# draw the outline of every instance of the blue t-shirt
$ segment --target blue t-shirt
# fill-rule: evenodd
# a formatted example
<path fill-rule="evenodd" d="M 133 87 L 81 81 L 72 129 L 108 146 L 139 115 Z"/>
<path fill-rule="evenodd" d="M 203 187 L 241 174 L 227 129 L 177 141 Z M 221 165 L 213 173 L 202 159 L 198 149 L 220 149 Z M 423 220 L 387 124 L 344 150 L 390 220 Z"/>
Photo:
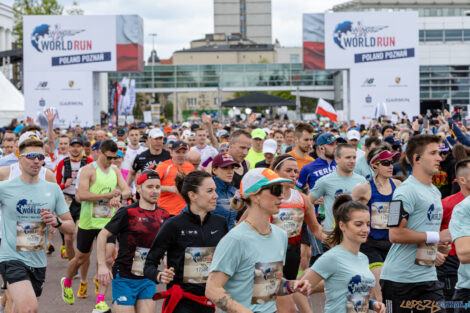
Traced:
<path fill-rule="evenodd" d="M 314 187 L 310 191 L 313 196 L 317 199 L 323 196 L 324 200 L 325 213 L 324 228 L 327 231 L 332 231 L 334 227 L 334 218 L 332 210 L 333 203 L 338 196 L 342 194 L 351 194 L 352 190 L 358 185 L 366 182 L 364 177 L 354 173 L 348 177 L 341 176 L 335 171 L 332 173 L 322 177 L 316 182 Z"/>
<path fill-rule="evenodd" d="M 374 172 L 368 163 L 365 156 L 364 156 L 357 159 L 356 165 L 354 169 L 354 172 L 364 177 L 368 180 L 373 178 L 375 174 Z"/>
<path fill-rule="evenodd" d="M 451 219 L 449 225 L 449 229 L 453 242 L 457 239 L 462 237 L 466 237 L 470 236 L 470 198 L 466 196 L 466 198 L 455 206 L 453 210 Z M 470 289 L 470 264 L 463 264 L 461 263 L 458 269 L 458 281 L 455 287 L 457 289 Z"/>
<path fill-rule="evenodd" d="M 49 210 L 52 214 L 56 213 L 59 216 L 69 211 L 60 188 L 57 184 L 41 180 L 35 184 L 29 184 L 24 182 L 18 177 L 11 180 L 0 182 L 0 197 L 2 212 L 2 243 L 0 247 L 0 262 L 11 260 L 18 260 L 31 267 L 37 268 L 46 267 L 47 262 L 46 255 L 47 236 L 49 227 L 41 220 L 40 212 L 44 209 Z"/>
<path fill-rule="evenodd" d="M 220 271 L 230 276 L 224 288 L 233 299 L 252 311 L 262 313 L 272 313 L 276 311 L 275 297 L 272 295 L 276 293 L 277 288 L 282 288 L 279 277 L 282 277 L 283 267 L 285 260 L 288 240 L 286 232 L 275 225 L 271 225 L 272 231 L 269 236 L 263 236 L 254 231 L 243 221 L 241 224 L 233 228 L 218 244 L 215 251 L 210 271 Z"/>
<path fill-rule="evenodd" d="M 369 262 L 367 256 L 360 252 L 356 255 L 351 252 L 340 245 L 337 245 L 325 253 L 315 262 L 311 268 L 314 271 L 324 279 L 326 300 L 324 313 L 346 313 L 348 306 L 352 308 L 359 305 L 363 308 L 369 308 L 369 290 L 374 287 L 376 282 L 373 274 L 369 268 Z M 357 312 L 350 309 L 348 312 Z"/>
<path fill-rule="evenodd" d="M 7 166 L 12 165 L 10 164 L 18 163 L 18 159 L 14 152 L 10 154 L 5 156 L 1 158 L 0 159 L 0 167 Z"/>
<path fill-rule="evenodd" d="M 316 181 L 320 178 L 335 171 L 337 166 L 335 160 L 333 160 L 329 164 L 327 160 L 318 157 L 315 161 L 311 162 L 303 167 L 300 172 L 298 179 L 296 183 L 296 187 L 302 191 L 308 183 L 308 189 L 312 189 L 315 185 Z"/>
<path fill-rule="evenodd" d="M 412 283 L 432 281 L 437 281 L 436 269 L 434 265 L 437 248 L 437 244 L 407 244 L 393 243 L 384 263 L 381 275 L 381 279 L 402 283 Z M 404 209 L 409 215 L 406 228 L 419 232 L 439 232 L 440 228 L 443 210 L 441 199 L 441 194 L 437 188 L 433 185 L 428 186 L 417 180 L 414 176 L 410 176 L 401 185 L 397 187 L 393 195 L 393 200 L 401 200 L 403 204 Z"/>

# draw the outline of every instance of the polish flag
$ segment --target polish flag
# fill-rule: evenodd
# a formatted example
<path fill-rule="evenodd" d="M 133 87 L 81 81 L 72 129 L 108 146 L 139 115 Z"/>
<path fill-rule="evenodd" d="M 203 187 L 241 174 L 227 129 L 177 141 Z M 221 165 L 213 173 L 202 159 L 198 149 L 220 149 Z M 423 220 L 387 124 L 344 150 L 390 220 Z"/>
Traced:
<path fill-rule="evenodd" d="M 316 111 L 315 113 L 322 116 L 327 117 L 331 120 L 335 122 L 337 122 L 337 114 L 332 105 L 327 102 L 321 98 L 320 98 L 317 105 Z"/>

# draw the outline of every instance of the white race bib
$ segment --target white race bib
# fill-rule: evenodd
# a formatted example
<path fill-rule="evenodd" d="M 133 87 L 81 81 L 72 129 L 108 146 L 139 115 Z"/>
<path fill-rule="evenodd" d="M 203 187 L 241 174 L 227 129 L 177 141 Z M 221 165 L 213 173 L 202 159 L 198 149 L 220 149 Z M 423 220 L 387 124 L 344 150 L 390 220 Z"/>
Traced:
<path fill-rule="evenodd" d="M 437 244 L 433 243 L 434 244 L 419 243 L 418 246 L 416 254 L 415 264 L 417 265 L 424 266 L 434 266 L 435 264 L 436 257 L 437 253 Z"/>
<path fill-rule="evenodd" d="M 302 226 L 304 219 L 304 213 L 302 208 L 281 208 L 278 214 L 273 215 L 273 219 L 272 224 L 276 225 L 286 231 L 288 238 L 296 237 L 296 236 L 300 235 Z"/>
<path fill-rule="evenodd" d="M 93 202 L 93 206 L 92 217 L 95 218 L 111 218 L 113 215 L 113 208 L 111 208 L 109 204 L 109 200 L 99 200 Z"/>
<path fill-rule="evenodd" d="M 192 283 L 197 284 L 202 283 L 206 283 L 209 273 L 209 268 L 210 268 L 215 250 L 215 247 L 187 247 L 185 250 L 184 266 L 183 283 Z"/>
<path fill-rule="evenodd" d="M 347 308 L 346 312 L 349 313 L 368 313 L 369 311 L 369 295 L 353 294 L 352 295 L 348 295 L 347 300 Z"/>
<path fill-rule="evenodd" d="M 38 251 L 43 250 L 45 246 L 45 242 L 46 224 L 43 222 L 23 222 L 17 221 L 17 234 L 16 251 Z"/>
<path fill-rule="evenodd" d="M 390 203 L 388 202 L 374 202 L 371 206 L 371 227 L 374 229 L 388 229 L 387 225 L 390 209 Z"/>
<path fill-rule="evenodd" d="M 267 302 L 275 300 L 279 291 L 282 286 L 281 284 L 283 275 L 283 264 L 281 260 L 277 262 L 263 263 L 256 263 L 255 265 L 254 284 L 252 296 L 251 304 L 263 304 Z"/>
<path fill-rule="evenodd" d="M 133 260 L 131 271 L 132 274 L 138 276 L 144 276 L 143 272 L 146 259 L 148 254 L 149 248 L 136 247 L 136 248 Z"/>

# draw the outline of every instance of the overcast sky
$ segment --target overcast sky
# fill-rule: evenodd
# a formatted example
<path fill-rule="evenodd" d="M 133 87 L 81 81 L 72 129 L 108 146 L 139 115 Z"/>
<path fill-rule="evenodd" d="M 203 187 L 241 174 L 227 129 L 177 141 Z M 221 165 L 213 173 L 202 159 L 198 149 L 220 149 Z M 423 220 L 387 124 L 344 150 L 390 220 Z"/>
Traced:
<path fill-rule="evenodd" d="M 188 48 L 191 40 L 203 38 L 206 33 L 212 33 L 214 28 L 213 21 L 213 0 L 102 0 L 78 0 L 79 6 L 88 14 L 137 14 L 144 18 L 144 25 L 145 41 L 144 52 L 147 60 L 152 48 L 152 38 L 147 34 L 152 33 L 158 33 L 155 44 L 158 56 L 164 59 L 171 57 L 172 53 L 183 48 Z M 302 46 L 302 14 L 323 12 L 329 9 L 334 5 L 345 2 L 347 0 L 272 0 L 272 23 L 273 41 L 277 38 L 282 46 Z M 66 9 L 71 7 L 72 0 L 58 0 Z M 9 5 L 13 5 L 13 0 L 0 0 Z"/>

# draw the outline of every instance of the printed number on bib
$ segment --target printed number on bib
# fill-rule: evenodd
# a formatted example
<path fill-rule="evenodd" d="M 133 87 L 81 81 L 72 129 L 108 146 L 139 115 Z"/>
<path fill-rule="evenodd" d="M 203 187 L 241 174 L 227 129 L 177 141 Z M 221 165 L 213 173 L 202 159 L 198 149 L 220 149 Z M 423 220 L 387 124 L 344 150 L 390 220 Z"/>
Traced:
<path fill-rule="evenodd" d="M 183 283 L 206 283 L 209 273 L 209 268 L 210 268 L 215 250 L 215 247 L 187 247 L 185 250 L 184 266 Z"/>
<path fill-rule="evenodd" d="M 45 242 L 46 224 L 43 222 L 21 222 L 17 221 L 17 234 L 16 251 L 38 251 L 43 250 L 45 246 Z"/>
<path fill-rule="evenodd" d="M 371 227 L 374 229 L 388 229 L 387 224 L 389 216 L 390 208 L 390 202 L 374 202 L 371 206 Z"/>
<path fill-rule="evenodd" d="M 108 200 L 97 200 L 99 201 L 94 201 L 93 206 L 92 218 L 112 218 L 113 208 L 110 207 L 109 202 Z"/>
<path fill-rule="evenodd" d="M 300 235 L 303 222 L 304 218 L 304 213 L 302 208 L 281 208 L 278 214 L 273 215 L 273 219 L 272 223 L 287 232 L 288 238 L 296 237 L 296 236 Z"/>
<path fill-rule="evenodd" d="M 263 263 L 256 263 L 255 266 L 254 284 L 251 303 L 254 304 L 262 304 L 276 299 L 279 289 L 282 288 L 283 267 L 282 260 L 277 262 Z"/>
<path fill-rule="evenodd" d="M 143 272 L 146 259 L 148 254 L 149 248 L 136 247 L 136 248 L 133 260 L 131 271 L 132 274 L 138 276 L 144 276 Z"/>
<path fill-rule="evenodd" d="M 436 257 L 437 253 L 437 244 L 432 244 L 420 243 L 422 244 L 418 244 L 418 248 L 417 249 L 415 263 L 416 265 L 427 266 L 434 266 L 435 264 Z"/>

